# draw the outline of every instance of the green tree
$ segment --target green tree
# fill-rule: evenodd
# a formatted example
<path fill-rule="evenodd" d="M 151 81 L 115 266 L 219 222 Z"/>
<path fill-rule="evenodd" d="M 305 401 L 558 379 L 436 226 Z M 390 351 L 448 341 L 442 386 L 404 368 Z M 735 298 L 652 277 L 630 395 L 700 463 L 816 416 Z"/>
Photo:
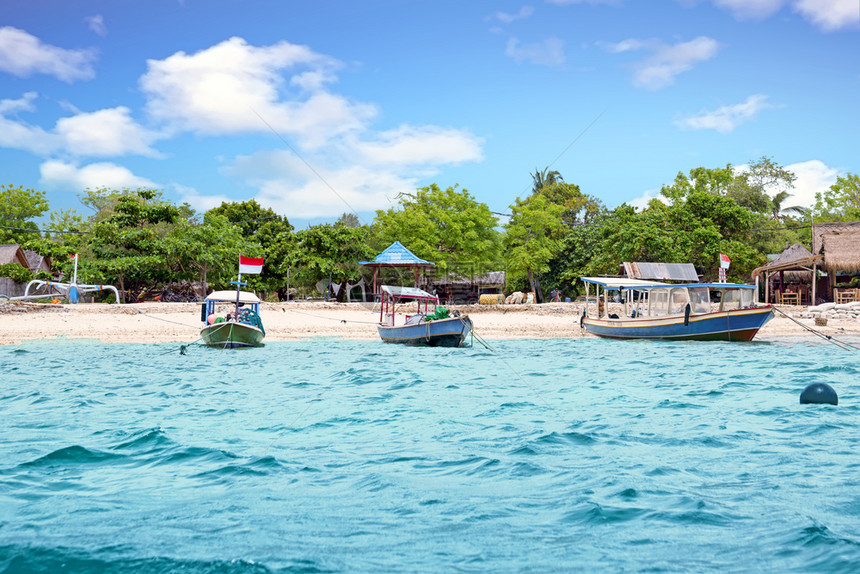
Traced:
<path fill-rule="evenodd" d="M 825 192 L 816 194 L 816 203 L 814 209 L 814 215 L 820 219 L 847 221 L 860 220 L 860 176 L 848 172 L 845 176 L 838 177 L 836 182 Z"/>
<path fill-rule="evenodd" d="M 505 244 L 507 255 L 507 269 L 515 278 L 517 274 L 524 274 L 527 278 L 540 303 L 544 298 L 537 274 L 550 271 L 549 263 L 559 250 L 565 230 L 565 225 L 562 218 L 566 210 L 563 206 L 553 203 L 543 194 L 537 193 L 524 200 L 517 199 L 511 207 L 512 215 L 506 226 Z"/>
<path fill-rule="evenodd" d="M 378 210 L 374 221 L 375 247 L 383 248 L 398 240 L 419 257 L 435 263 L 437 271 L 443 274 L 450 272 L 466 275 L 483 272 L 500 261 L 501 237 L 495 228 L 499 223 L 486 204 L 476 201 L 466 189 L 458 190 L 456 185 L 443 190 L 433 183 L 431 186 L 420 188 L 413 194 L 402 194 L 398 208 L 392 208 L 386 211 Z"/>
<path fill-rule="evenodd" d="M 309 285 L 322 279 L 326 280 L 331 279 L 331 283 L 340 285 L 337 295 L 337 301 L 344 301 L 346 283 L 351 280 L 357 280 L 361 274 L 358 262 L 372 257 L 373 253 L 368 244 L 369 229 L 365 227 L 352 227 L 342 222 L 317 225 L 296 232 L 292 250 L 286 259 L 297 271 L 297 279 Z"/>
<path fill-rule="evenodd" d="M 30 220 L 41 217 L 50 208 L 44 192 L 19 186 L 0 184 L 0 243 L 6 244 L 11 243 L 24 244 L 30 239 L 39 236 L 38 225 Z"/>
<path fill-rule="evenodd" d="M 563 178 L 560 172 L 555 170 L 551 170 L 547 167 L 540 171 L 536 169 L 534 174 L 531 174 L 533 182 L 532 193 L 539 193 L 546 187 L 552 186 L 563 183 Z"/>
<path fill-rule="evenodd" d="M 91 264 L 96 269 L 87 269 L 91 274 L 94 270 L 107 283 L 118 283 L 121 290 L 136 291 L 156 283 L 191 277 L 191 272 L 179 273 L 170 265 L 172 258 L 170 247 L 175 244 L 168 239 L 183 211 L 161 198 L 161 193 L 148 189 L 139 189 L 133 192 L 122 192 L 113 205 L 113 213 L 94 224 L 91 238 L 89 242 L 94 258 Z"/>

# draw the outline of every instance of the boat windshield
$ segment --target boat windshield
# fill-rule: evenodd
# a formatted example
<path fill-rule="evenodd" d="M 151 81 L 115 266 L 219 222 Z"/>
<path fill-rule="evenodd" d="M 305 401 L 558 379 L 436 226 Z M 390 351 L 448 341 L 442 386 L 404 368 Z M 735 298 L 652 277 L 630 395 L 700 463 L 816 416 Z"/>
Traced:
<path fill-rule="evenodd" d="M 722 292 L 721 301 L 721 310 L 725 311 L 729 310 L 753 307 L 754 303 L 753 299 L 754 295 L 754 290 L 750 289 L 727 289 Z"/>
<path fill-rule="evenodd" d="M 698 314 L 710 312 L 710 300 L 708 287 L 691 287 L 689 289 L 691 300 L 692 312 Z"/>

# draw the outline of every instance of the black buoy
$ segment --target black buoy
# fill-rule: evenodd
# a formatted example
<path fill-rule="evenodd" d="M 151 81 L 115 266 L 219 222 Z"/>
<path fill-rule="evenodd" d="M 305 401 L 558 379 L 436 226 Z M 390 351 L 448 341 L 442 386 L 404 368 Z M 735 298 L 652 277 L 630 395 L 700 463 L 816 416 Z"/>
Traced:
<path fill-rule="evenodd" d="M 814 383 L 807 386 L 800 395 L 800 404 L 827 404 L 838 405 L 838 397 L 834 389 L 826 383 Z"/>

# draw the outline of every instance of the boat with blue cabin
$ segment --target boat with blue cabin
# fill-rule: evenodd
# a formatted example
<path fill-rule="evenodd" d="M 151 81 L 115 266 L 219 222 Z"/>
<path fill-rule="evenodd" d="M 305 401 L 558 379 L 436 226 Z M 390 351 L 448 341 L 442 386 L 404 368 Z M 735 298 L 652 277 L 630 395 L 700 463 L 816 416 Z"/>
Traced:
<path fill-rule="evenodd" d="M 412 345 L 455 347 L 462 345 L 466 337 L 472 331 L 472 322 L 468 315 L 453 311 L 438 305 L 438 297 L 418 288 L 381 285 L 381 295 L 380 320 L 377 328 L 382 340 L 387 343 L 398 343 Z M 396 312 L 397 304 L 409 301 L 417 301 L 417 312 L 411 315 L 404 313 L 402 321 Z"/>
<path fill-rule="evenodd" d="M 620 339 L 705 340 L 751 341 L 757 333 L 774 315 L 771 305 L 758 305 L 755 300 L 755 287 L 751 285 L 728 283 L 694 283 L 674 284 L 630 278 L 581 277 L 586 287 L 586 305 L 579 324 L 588 332 L 601 337 Z"/>

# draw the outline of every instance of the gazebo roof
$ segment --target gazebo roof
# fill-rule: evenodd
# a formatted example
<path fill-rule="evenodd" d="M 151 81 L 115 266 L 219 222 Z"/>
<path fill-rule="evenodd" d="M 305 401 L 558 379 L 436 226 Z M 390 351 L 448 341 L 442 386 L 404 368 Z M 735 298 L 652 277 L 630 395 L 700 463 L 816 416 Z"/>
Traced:
<path fill-rule="evenodd" d="M 360 265 L 381 267 L 434 267 L 434 263 L 421 259 L 416 256 L 398 241 L 396 241 L 379 254 L 371 261 L 363 261 L 359 262 Z"/>
<path fill-rule="evenodd" d="M 770 262 L 763 266 L 755 269 L 751 275 L 755 278 L 764 272 L 771 272 L 791 270 L 796 270 L 811 271 L 811 267 L 815 264 L 821 264 L 823 257 L 820 255 L 814 255 L 801 244 L 795 243 L 789 247 Z"/>

